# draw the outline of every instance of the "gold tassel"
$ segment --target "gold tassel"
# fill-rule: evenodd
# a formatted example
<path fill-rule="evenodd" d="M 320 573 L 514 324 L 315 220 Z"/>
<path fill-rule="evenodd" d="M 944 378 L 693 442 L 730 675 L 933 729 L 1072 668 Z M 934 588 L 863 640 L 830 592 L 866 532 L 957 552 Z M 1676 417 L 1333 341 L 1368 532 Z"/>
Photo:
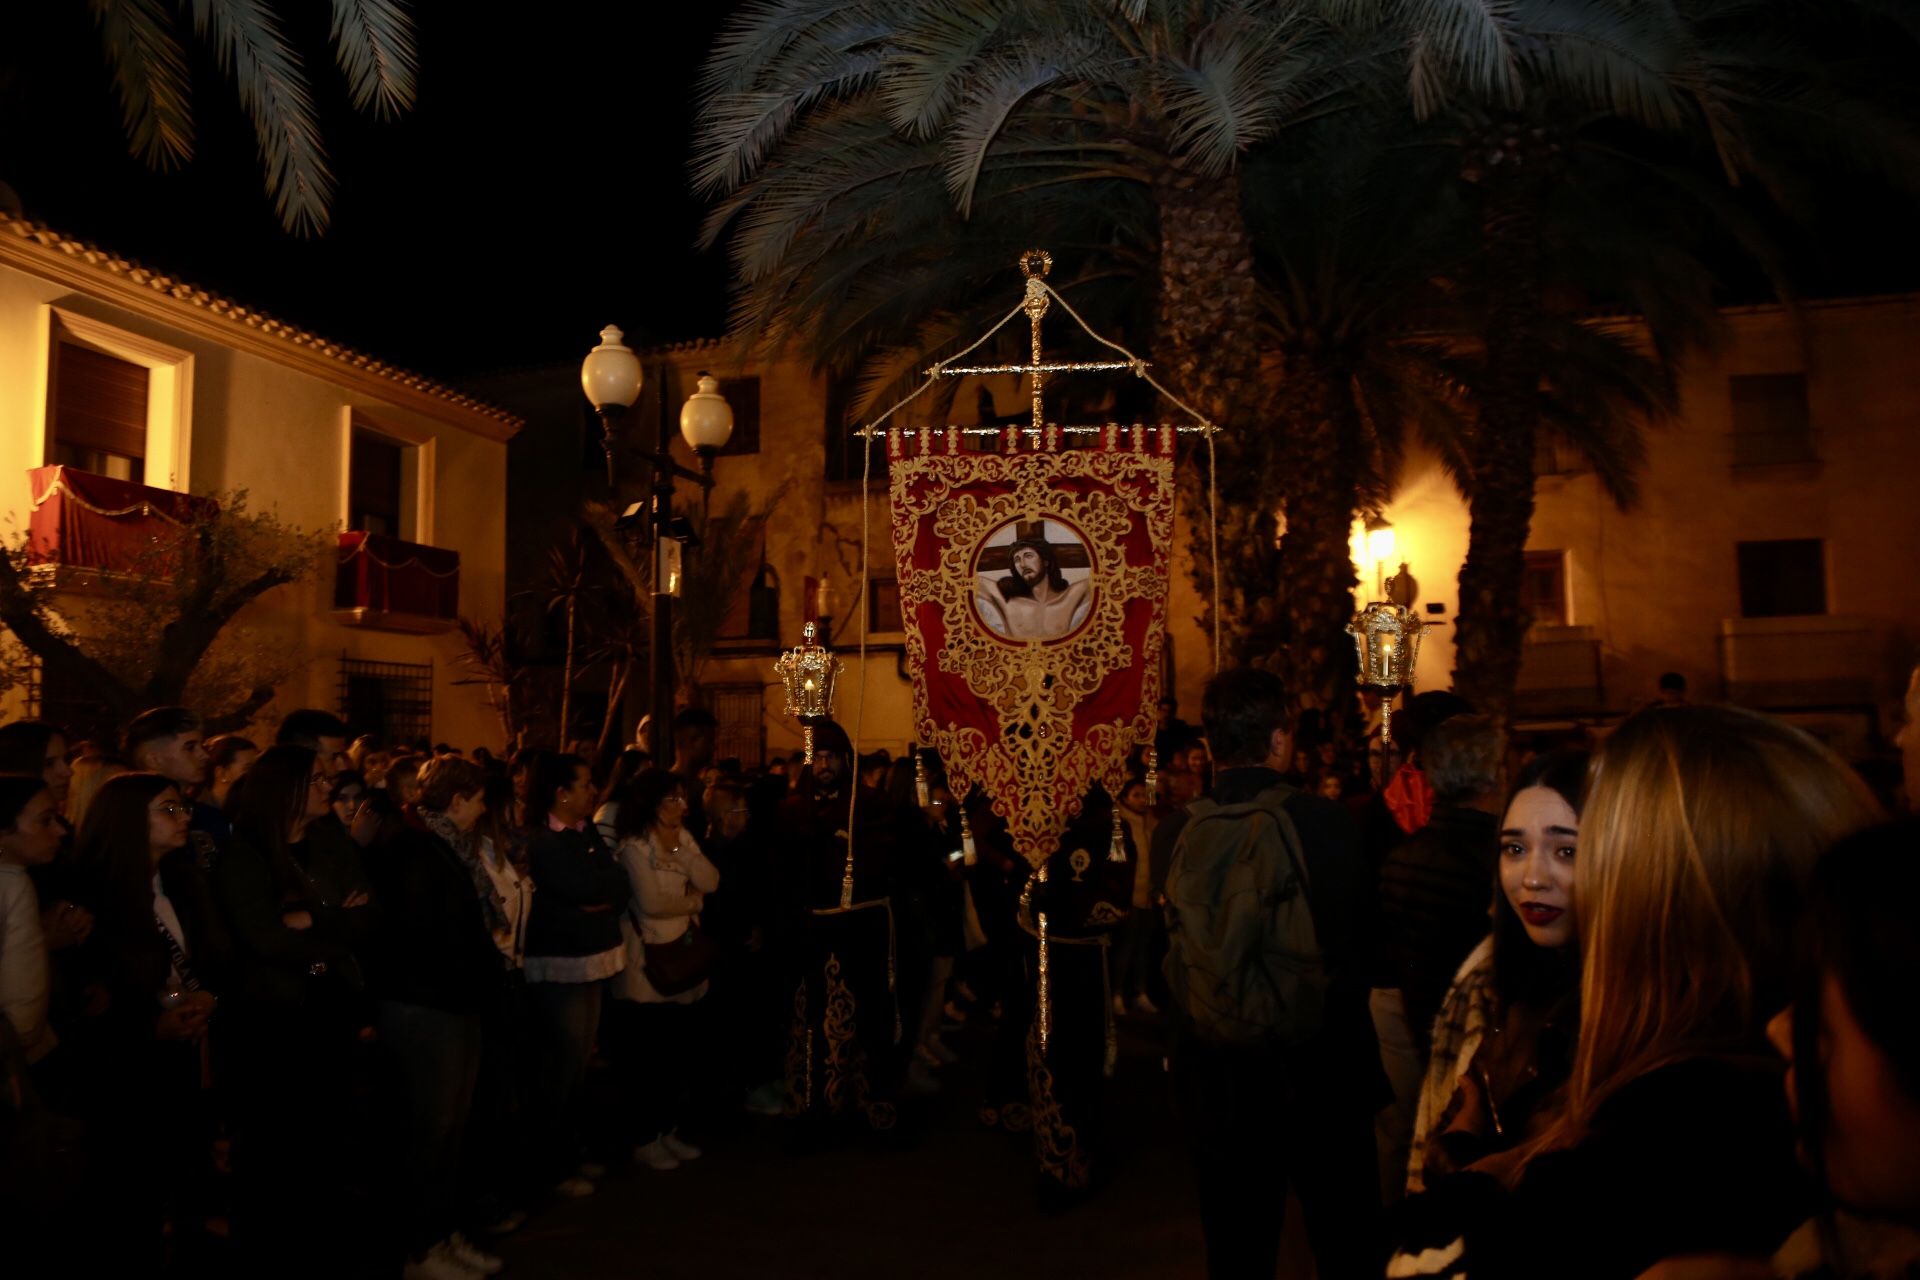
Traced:
<path fill-rule="evenodd" d="M 1144 758 L 1146 767 L 1145 784 L 1149 806 L 1158 804 L 1157 778 L 1157 749 L 1149 744 L 1145 749 Z"/>
<path fill-rule="evenodd" d="M 803 763 L 810 766 L 814 760 L 814 746 L 813 729 L 810 723 L 802 721 L 802 734 L 804 758 Z"/>
<path fill-rule="evenodd" d="M 1048 923 L 1046 912 L 1041 911 L 1035 914 L 1038 942 L 1037 1006 L 1037 1019 L 1039 1050 L 1043 1058 L 1047 1051 L 1051 1025 L 1050 975 Z M 1035 876 L 1036 882 L 1045 883 L 1047 878 L 1046 865 L 1042 864 Z"/>
<path fill-rule="evenodd" d="M 964 803 L 961 808 L 961 838 L 963 854 L 963 865 L 971 867 L 977 864 L 977 855 L 975 842 Z"/>
<path fill-rule="evenodd" d="M 918 748 L 914 748 L 915 770 L 915 784 L 917 804 L 924 809 L 930 805 L 930 792 L 924 755 Z"/>
<path fill-rule="evenodd" d="M 1112 807 L 1113 813 L 1112 838 L 1107 860 L 1112 863 L 1124 863 L 1127 859 L 1120 804 L 1115 800 Z"/>

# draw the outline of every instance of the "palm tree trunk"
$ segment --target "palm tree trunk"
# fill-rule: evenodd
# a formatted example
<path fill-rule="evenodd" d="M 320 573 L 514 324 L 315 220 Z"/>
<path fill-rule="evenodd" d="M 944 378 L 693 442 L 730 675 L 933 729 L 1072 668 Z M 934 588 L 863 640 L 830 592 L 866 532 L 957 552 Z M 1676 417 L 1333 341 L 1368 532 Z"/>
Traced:
<path fill-rule="evenodd" d="M 1535 443 L 1542 406 L 1541 248 L 1530 183 L 1505 179 L 1491 184 L 1482 221 L 1488 303 L 1485 343 L 1486 371 L 1472 445 L 1469 499 L 1470 527 L 1468 553 L 1459 578 L 1459 599 L 1453 689 L 1475 703 L 1481 712 L 1503 720 L 1509 717 L 1528 620 L 1520 599 L 1534 497 Z"/>
<path fill-rule="evenodd" d="M 1270 655 L 1276 644 L 1274 619 L 1257 616 L 1257 603 L 1274 598 L 1271 517 L 1257 500 L 1264 447 L 1259 353 L 1253 337 L 1259 307 L 1252 246 L 1245 221 L 1238 173 L 1206 179 L 1170 162 L 1154 185 L 1160 232 L 1160 273 L 1155 353 L 1161 380 L 1223 430 L 1215 441 L 1219 479 L 1221 578 L 1219 593 L 1225 664 Z M 1208 492 L 1203 446 L 1190 437 L 1182 445 L 1193 464 L 1183 468 L 1181 495 L 1192 529 L 1196 585 L 1204 601 L 1202 627 L 1212 631 L 1215 591 L 1210 553 Z M 1263 545 L 1258 526 L 1267 515 L 1267 533 Z"/>
<path fill-rule="evenodd" d="M 1343 370 L 1306 355 L 1291 356 L 1278 395 L 1278 416 L 1285 429 L 1279 476 L 1286 503 L 1286 526 L 1279 553 L 1286 572 L 1280 598 L 1287 649 L 1287 683 L 1298 708 L 1325 710 L 1330 732 L 1357 730 L 1354 646 L 1345 629 L 1352 617 L 1355 572 L 1349 547 L 1361 466 L 1361 429 L 1350 382 Z"/>

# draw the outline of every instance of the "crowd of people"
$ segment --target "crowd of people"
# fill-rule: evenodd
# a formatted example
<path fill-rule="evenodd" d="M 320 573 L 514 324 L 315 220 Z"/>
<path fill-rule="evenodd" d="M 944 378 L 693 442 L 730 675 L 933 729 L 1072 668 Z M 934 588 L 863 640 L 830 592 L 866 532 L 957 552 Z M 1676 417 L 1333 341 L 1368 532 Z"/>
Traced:
<path fill-rule="evenodd" d="M 292 711 L 266 739 L 212 737 L 189 708 L 154 708 L 107 742 L 30 720 L 0 726 L 0 1224 L 10 1262 L 88 1262 L 138 1274 L 386 1275 L 451 1280 L 501 1271 L 492 1243 L 556 1202 L 591 1195 L 616 1161 L 667 1175 L 744 1113 L 783 1117 L 796 1152 L 849 1137 L 910 1142 L 916 1100 L 951 1089 L 962 1052 L 979 1054 L 977 1120 L 1029 1144 L 1040 1207 L 1069 1207 L 1096 1193 L 1121 1127 L 1103 1106 L 1123 1018 L 1164 1041 L 1173 1102 L 1192 1155 L 1209 1275 L 1271 1278 L 1291 1192 L 1323 1280 L 1366 1276 L 1819 1277 L 1920 1275 L 1920 953 L 1912 920 L 1920 825 L 1884 822 L 1883 805 L 1831 751 L 1775 719 L 1729 708 L 1662 705 L 1631 716 L 1597 744 L 1521 744 L 1452 694 L 1423 694 L 1393 721 L 1397 745 L 1293 719 L 1277 676 L 1237 669 L 1214 677 L 1196 727 L 1168 699 L 1125 784 L 1089 793 L 1053 855 L 1031 867 L 981 793 L 956 798 L 933 752 L 860 754 L 837 724 L 818 727 L 812 756 L 718 760 L 713 716 L 691 707 L 674 717 L 671 770 L 636 747 L 612 755 L 378 742 L 321 710 Z"/>

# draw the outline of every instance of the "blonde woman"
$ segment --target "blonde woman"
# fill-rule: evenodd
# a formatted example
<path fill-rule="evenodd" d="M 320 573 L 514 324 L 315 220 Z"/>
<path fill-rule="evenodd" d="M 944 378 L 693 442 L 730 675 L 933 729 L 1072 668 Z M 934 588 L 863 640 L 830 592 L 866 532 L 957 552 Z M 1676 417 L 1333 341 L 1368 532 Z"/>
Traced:
<path fill-rule="evenodd" d="M 1409 1204 L 1392 1276 L 1555 1277 L 1631 1280 L 1663 1258 L 1698 1253 L 1768 1254 L 1808 1213 L 1778 1061 L 1767 1053 L 1764 1024 L 1789 999 L 1793 929 L 1819 857 L 1837 838 L 1874 820 L 1875 804 L 1857 776 L 1829 750 L 1779 720 L 1729 707 L 1651 709 L 1626 721 L 1599 752 L 1591 779 L 1573 882 L 1582 946 L 1581 1017 L 1564 1107 L 1541 1137 L 1437 1183 Z"/>

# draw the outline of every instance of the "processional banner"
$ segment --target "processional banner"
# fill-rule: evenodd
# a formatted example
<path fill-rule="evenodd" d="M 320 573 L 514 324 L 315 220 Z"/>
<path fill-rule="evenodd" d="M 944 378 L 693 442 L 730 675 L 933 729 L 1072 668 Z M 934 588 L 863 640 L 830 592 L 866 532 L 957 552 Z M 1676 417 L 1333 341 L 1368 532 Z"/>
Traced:
<path fill-rule="evenodd" d="M 939 752 L 956 797 L 980 786 L 1008 824 L 1014 846 L 1036 867 L 1048 856 L 1093 783 L 1119 796 L 1132 746 L 1151 740 L 1160 688 L 1174 511 L 1174 429 L 1109 425 L 1087 447 L 1066 447 L 1059 427 L 1007 429 L 987 452 L 964 447 L 961 429 L 891 429 L 888 434 L 894 550 L 919 737 Z"/>

